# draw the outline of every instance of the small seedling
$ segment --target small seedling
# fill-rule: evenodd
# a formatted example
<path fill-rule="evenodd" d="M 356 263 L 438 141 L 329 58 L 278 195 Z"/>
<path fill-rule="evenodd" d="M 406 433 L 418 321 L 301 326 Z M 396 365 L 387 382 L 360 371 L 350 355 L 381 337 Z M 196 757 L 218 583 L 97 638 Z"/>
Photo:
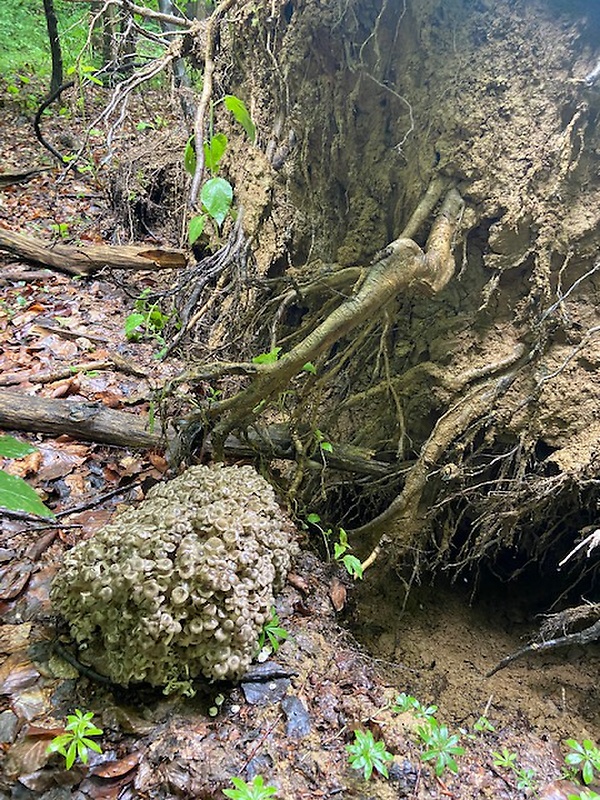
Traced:
<path fill-rule="evenodd" d="M 78 757 L 83 764 L 87 764 L 90 750 L 102 754 L 99 744 L 89 737 L 102 735 L 103 731 L 92 723 L 93 712 L 84 713 L 76 708 L 74 715 L 68 715 L 64 733 L 57 736 L 51 741 L 47 748 L 48 752 L 61 754 L 65 759 L 65 765 L 67 770 L 71 769 Z"/>
<path fill-rule="evenodd" d="M 333 445 L 328 441 L 327 441 L 325 436 L 321 430 L 317 429 L 315 431 L 315 438 L 318 445 L 321 451 L 329 453 L 333 453 Z"/>
<path fill-rule="evenodd" d="M 536 779 L 536 771 L 531 768 L 524 768 L 519 766 L 517 762 L 517 754 L 509 751 L 505 746 L 500 753 L 496 752 L 492 753 L 494 760 L 494 766 L 509 769 L 515 777 L 517 782 L 517 787 L 519 791 L 535 791 Z"/>
<path fill-rule="evenodd" d="M 436 776 L 440 777 L 447 768 L 454 773 L 458 773 L 458 767 L 454 757 L 459 755 L 463 755 L 465 751 L 459 743 L 461 737 L 457 734 L 450 734 L 448 727 L 440 724 L 431 716 L 426 724 L 417 728 L 417 733 L 423 742 L 425 748 L 421 754 L 421 758 L 425 761 L 432 760 Z"/>
<path fill-rule="evenodd" d="M 600 772 L 600 750 L 590 739 L 584 739 L 582 744 L 573 739 L 569 739 L 565 742 L 572 751 L 566 755 L 565 760 L 567 765 L 581 771 L 583 782 L 588 786 L 594 779 L 594 772 Z"/>
<path fill-rule="evenodd" d="M 495 728 L 485 716 L 480 716 L 478 720 L 473 725 L 474 730 L 480 733 L 487 732 L 494 732 Z"/>
<path fill-rule="evenodd" d="M 334 559 L 343 564 L 349 574 L 356 579 L 363 579 L 363 566 L 359 559 L 355 556 L 346 552 L 351 549 L 348 541 L 346 531 L 340 527 L 338 541 L 334 543 Z"/>
<path fill-rule="evenodd" d="M 276 653 L 281 645 L 281 643 L 289 638 L 289 632 L 280 626 L 279 618 L 274 608 L 271 608 L 271 618 L 264 625 L 258 640 L 258 647 L 260 652 L 267 642 L 273 653 Z"/>
<path fill-rule="evenodd" d="M 346 749 L 349 755 L 349 763 L 352 768 L 358 770 L 362 770 L 365 780 L 369 780 L 374 770 L 375 770 L 385 777 L 389 777 L 386 763 L 393 760 L 393 755 L 386 751 L 384 741 L 375 741 L 371 731 L 364 732 L 357 730 L 355 733 L 355 739 L 354 743 L 346 745 Z"/>
<path fill-rule="evenodd" d="M 412 712 L 415 717 L 427 720 L 433 718 L 439 707 L 435 705 L 425 706 L 413 696 L 402 693 L 396 697 L 395 705 L 391 709 L 397 713 L 401 713 Z"/>
<path fill-rule="evenodd" d="M 213 705 L 208 709 L 208 715 L 215 718 L 218 714 L 225 700 L 225 696 L 220 693 L 215 696 L 213 701 Z"/>
<path fill-rule="evenodd" d="M 231 778 L 232 782 L 236 788 L 223 790 L 224 795 L 232 800 L 264 800 L 269 797 L 275 796 L 277 791 L 275 787 L 268 785 L 264 785 L 263 777 L 259 775 L 254 777 L 252 783 L 247 783 L 240 778 Z"/>
<path fill-rule="evenodd" d="M 144 339 L 152 339 L 164 346 L 165 342 L 163 332 L 167 324 L 173 318 L 173 312 L 163 312 L 158 303 L 149 301 L 149 290 L 144 290 L 136 300 L 134 306 L 134 312 L 127 316 L 124 328 L 127 341 L 138 342 Z"/>
<path fill-rule="evenodd" d="M 348 573 L 356 579 L 363 579 L 363 566 L 359 559 L 348 552 L 352 549 L 349 544 L 346 531 L 342 528 L 339 528 L 338 541 L 333 543 L 334 548 L 333 559 L 344 566 Z M 331 541 L 333 533 L 332 528 L 324 529 L 321 523 L 321 518 L 317 513 L 312 513 L 307 516 L 307 522 L 316 527 L 320 532 L 322 536 L 328 560 L 332 560 L 331 545 Z"/>
<path fill-rule="evenodd" d="M 68 223 L 54 223 L 50 225 L 50 229 L 55 233 L 62 238 L 66 238 L 68 235 Z"/>

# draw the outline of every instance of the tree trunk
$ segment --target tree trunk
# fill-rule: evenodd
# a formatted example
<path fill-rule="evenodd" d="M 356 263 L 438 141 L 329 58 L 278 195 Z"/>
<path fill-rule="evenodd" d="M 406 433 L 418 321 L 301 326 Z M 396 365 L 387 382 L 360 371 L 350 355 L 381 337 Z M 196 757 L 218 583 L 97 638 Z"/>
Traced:
<path fill-rule="evenodd" d="M 46 20 L 52 60 L 52 68 L 50 88 L 50 94 L 54 94 L 63 83 L 63 68 L 62 53 L 58 30 L 58 23 L 53 0 L 43 0 L 44 10 Z"/>

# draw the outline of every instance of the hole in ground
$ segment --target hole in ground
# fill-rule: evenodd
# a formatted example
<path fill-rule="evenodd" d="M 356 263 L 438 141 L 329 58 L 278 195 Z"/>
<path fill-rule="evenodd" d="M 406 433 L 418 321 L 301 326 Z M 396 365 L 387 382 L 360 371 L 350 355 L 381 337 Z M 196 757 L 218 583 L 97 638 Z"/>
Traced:
<path fill-rule="evenodd" d="M 560 740 L 568 737 L 600 740 L 600 687 L 598 683 L 600 644 L 571 647 L 525 656 L 489 678 L 486 674 L 504 658 L 535 639 L 541 623 L 540 612 L 547 610 L 543 598 L 548 596 L 532 580 L 532 572 L 525 571 L 517 582 L 502 583 L 490 575 L 482 576 L 474 600 L 472 580 L 466 578 L 461 585 L 439 578 L 412 588 L 404 609 L 405 591 L 403 582 L 389 570 L 376 575 L 372 572 L 356 590 L 355 603 L 348 620 L 353 634 L 378 660 L 387 679 L 401 692 L 412 694 L 423 703 L 434 703 L 439 706 L 438 718 L 454 726 L 471 726 L 484 712 L 501 738 L 503 731 L 515 732 L 534 729 L 538 734 Z"/>

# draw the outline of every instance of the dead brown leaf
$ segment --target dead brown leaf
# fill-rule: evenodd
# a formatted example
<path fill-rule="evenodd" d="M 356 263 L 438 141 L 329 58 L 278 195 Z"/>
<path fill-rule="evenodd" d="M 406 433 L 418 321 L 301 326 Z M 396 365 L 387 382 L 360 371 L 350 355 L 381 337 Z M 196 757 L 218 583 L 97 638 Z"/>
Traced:
<path fill-rule="evenodd" d="M 3 768 L 5 773 L 8 777 L 15 778 L 32 774 L 47 764 L 51 755 L 47 751 L 47 741 L 39 738 L 34 739 L 21 739 L 14 744 L 9 749 L 3 764 Z"/>
<path fill-rule="evenodd" d="M 329 595 L 333 605 L 334 609 L 338 612 L 342 611 L 345 606 L 347 595 L 346 588 L 339 579 L 333 578 L 331 581 L 329 591 Z"/>
<path fill-rule="evenodd" d="M 0 652 L 7 654 L 15 653 L 19 650 L 24 649 L 28 644 L 32 626 L 30 622 L 18 624 L 5 624 L 0 627 Z"/>
<path fill-rule="evenodd" d="M 5 600 L 13 599 L 19 595 L 27 584 L 30 578 L 32 572 L 33 566 L 32 562 L 27 560 L 21 560 L 12 563 L 4 567 L 0 568 L 0 599 Z"/>
<path fill-rule="evenodd" d="M 11 654 L 0 666 L 0 694 L 12 695 L 31 686 L 40 678 L 40 674 L 29 658 L 25 650 L 20 650 Z"/>
<path fill-rule="evenodd" d="M 42 462 L 42 454 L 37 450 L 19 459 L 13 459 L 7 462 L 3 469 L 5 472 L 18 477 L 25 478 L 30 475 L 37 473 Z"/>
<path fill-rule="evenodd" d="M 137 767 L 140 757 L 140 753 L 133 753 L 115 761 L 105 762 L 92 769 L 90 774 L 100 778 L 109 779 L 119 778 L 131 772 Z"/>
<path fill-rule="evenodd" d="M 43 457 L 42 464 L 38 472 L 40 480 L 47 481 L 51 481 L 61 477 L 64 477 L 72 472 L 74 468 L 81 465 L 87 458 L 87 449 L 80 446 L 72 446 L 62 443 L 60 447 L 54 446 L 40 446 L 40 451 Z"/>
<path fill-rule="evenodd" d="M 50 695 L 54 692 L 50 686 L 43 688 L 39 685 L 35 685 L 17 694 L 13 697 L 11 705 L 14 712 L 18 716 L 28 721 L 32 721 L 50 713 L 51 709 Z"/>
<path fill-rule="evenodd" d="M 148 459 L 154 468 L 162 474 L 166 473 L 169 467 L 167 460 L 161 455 L 156 453 L 148 453 L 147 455 Z"/>

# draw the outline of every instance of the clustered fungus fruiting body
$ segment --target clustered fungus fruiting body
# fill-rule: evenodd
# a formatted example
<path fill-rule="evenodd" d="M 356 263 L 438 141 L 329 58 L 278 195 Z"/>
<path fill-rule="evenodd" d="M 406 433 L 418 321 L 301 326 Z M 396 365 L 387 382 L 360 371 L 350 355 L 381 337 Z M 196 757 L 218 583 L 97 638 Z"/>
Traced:
<path fill-rule="evenodd" d="M 212 679 L 234 679 L 243 676 L 256 652 L 258 636 L 270 615 L 275 593 L 281 588 L 296 548 L 291 524 L 278 505 L 272 487 L 251 466 L 193 466 L 176 479 L 154 486 L 139 507 L 126 509 L 88 540 L 77 545 L 66 555 L 64 565 L 53 581 L 51 596 L 58 611 L 64 616 L 80 649 L 80 658 L 119 685 L 143 681 L 158 686 L 203 675 Z"/>

